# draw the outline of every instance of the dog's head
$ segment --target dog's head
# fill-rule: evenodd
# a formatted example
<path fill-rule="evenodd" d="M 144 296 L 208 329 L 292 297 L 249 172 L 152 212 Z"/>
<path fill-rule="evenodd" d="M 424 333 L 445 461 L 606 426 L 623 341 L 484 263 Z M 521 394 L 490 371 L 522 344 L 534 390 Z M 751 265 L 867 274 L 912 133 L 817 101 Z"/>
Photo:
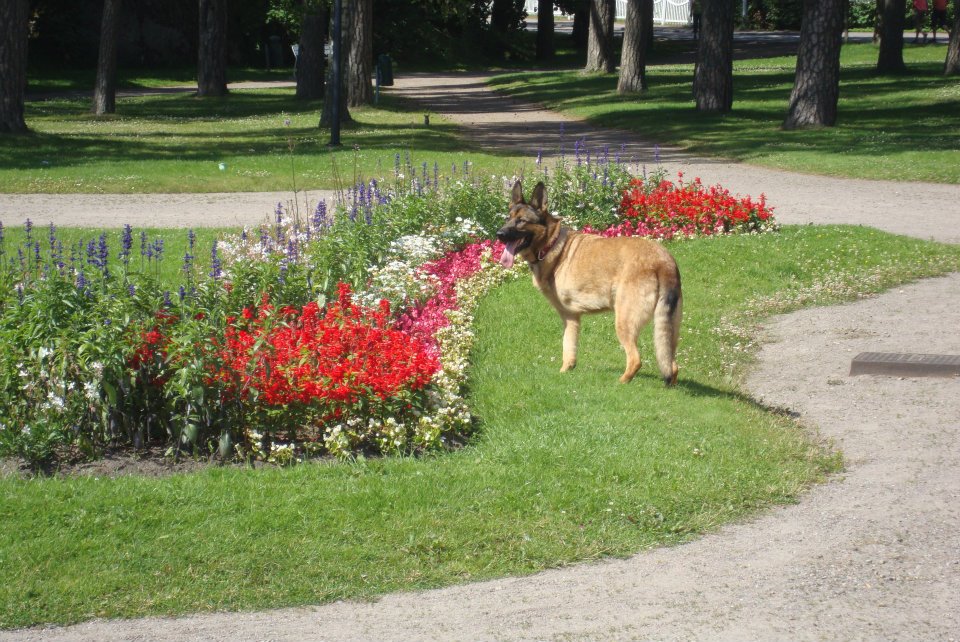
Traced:
<path fill-rule="evenodd" d="M 555 225 L 560 222 L 547 211 L 545 187 L 544 182 L 538 182 L 534 189 L 529 202 L 524 201 L 521 181 L 517 180 L 513 188 L 507 222 L 496 232 L 496 238 L 506 246 L 500 260 L 501 265 L 508 268 L 512 267 L 516 256 L 520 256 L 529 262 L 535 262 L 538 249 L 545 246 Z"/>

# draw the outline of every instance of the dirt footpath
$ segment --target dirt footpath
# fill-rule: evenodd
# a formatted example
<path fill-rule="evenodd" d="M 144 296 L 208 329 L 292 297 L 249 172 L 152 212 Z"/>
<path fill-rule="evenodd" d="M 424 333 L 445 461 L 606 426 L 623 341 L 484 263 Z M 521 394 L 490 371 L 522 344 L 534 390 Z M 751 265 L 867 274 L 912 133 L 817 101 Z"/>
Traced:
<path fill-rule="evenodd" d="M 845 452 L 847 471 L 803 496 L 797 505 L 777 508 L 683 546 L 642 552 L 628 559 L 573 566 L 519 579 L 505 579 L 433 591 L 390 595 L 372 603 L 342 602 L 316 607 L 263 612 L 84 623 L 70 628 L 1 632 L 0 640 L 574 640 L 949 640 L 960 636 L 960 380 L 848 376 L 850 361 L 859 351 L 960 353 L 960 274 L 915 284 L 851 305 L 806 310 L 767 322 L 768 341 L 746 386 L 750 393 L 770 406 L 790 408 Z M 707 182 L 721 181 L 734 192 L 755 195 L 765 191 L 783 223 L 847 222 L 866 224 L 921 237 L 960 243 L 960 187 L 821 179 L 741 166 L 666 158 Z M 483 137 L 483 117 L 498 122 L 485 130 L 493 135 L 507 125 L 539 131 L 543 139 L 556 123 L 556 116 L 522 105 L 499 115 L 496 105 L 473 116 L 469 99 L 455 99 L 438 87 L 437 96 L 447 101 L 444 112 L 460 120 L 471 136 Z M 410 90 L 430 101 L 429 85 L 451 84 L 450 79 L 423 78 Z M 604 132 L 629 144 L 642 145 L 618 133 Z"/>

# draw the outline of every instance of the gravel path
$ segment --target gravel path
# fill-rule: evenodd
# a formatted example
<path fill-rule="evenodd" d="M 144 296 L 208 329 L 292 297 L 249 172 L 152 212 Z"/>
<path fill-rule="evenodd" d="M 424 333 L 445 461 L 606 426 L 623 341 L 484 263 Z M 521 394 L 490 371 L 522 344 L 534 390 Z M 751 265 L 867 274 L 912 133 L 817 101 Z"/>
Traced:
<path fill-rule="evenodd" d="M 847 375 L 851 358 L 861 350 L 960 354 L 960 274 L 921 282 L 851 305 L 807 310 L 771 320 L 765 325 L 768 340 L 746 385 L 751 394 L 771 406 L 790 408 L 844 451 L 848 466 L 844 474 L 808 492 L 797 505 L 776 508 L 685 545 L 640 553 L 628 559 L 580 565 L 517 579 L 506 579 L 424 592 L 391 595 L 372 603 L 340 602 L 323 606 L 263 612 L 84 623 L 70 628 L 0 632 L 0 640 L 682 640 L 951 640 L 960 634 L 960 379 L 909 379 Z M 857 223 L 924 238 L 960 243 L 960 186 L 903 184 L 821 178 L 686 158 L 665 151 L 665 164 L 744 194 L 765 193 L 785 223 Z M 397 90 L 464 124 L 469 136 L 493 146 L 509 145 L 520 135 L 547 143 L 555 131 L 559 139 L 559 116 L 489 95 L 478 75 L 398 77 Z M 650 149 L 632 135 L 619 132 L 595 134 L 579 122 L 565 121 L 565 136 L 590 134 L 588 144 L 605 139 L 639 152 Z"/>

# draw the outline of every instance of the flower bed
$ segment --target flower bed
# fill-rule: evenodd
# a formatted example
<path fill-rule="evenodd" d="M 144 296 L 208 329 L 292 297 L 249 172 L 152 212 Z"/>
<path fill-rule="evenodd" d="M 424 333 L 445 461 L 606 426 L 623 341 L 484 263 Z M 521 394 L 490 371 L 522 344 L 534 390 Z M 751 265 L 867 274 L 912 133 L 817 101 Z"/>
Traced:
<path fill-rule="evenodd" d="M 0 454 L 16 454 L 36 464 L 72 452 L 89 456 L 109 446 L 166 443 L 173 450 L 284 462 L 318 454 L 407 453 L 454 446 L 469 436 L 474 424 L 463 395 L 469 363 L 474 308 L 487 291 L 524 269 L 505 270 L 491 258 L 503 249 L 490 241 L 506 210 L 505 188 L 515 179 L 471 176 L 469 167 L 417 172 L 398 158 L 393 180 L 370 181 L 355 187 L 345 201 L 329 208 L 322 202 L 307 220 L 287 216 L 280 205 L 271 224 L 214 242 L 208 268 L 199 268 L 192 231 L 180 270 L 181 284 L 166 290 L 158 277 L 164 242 L 140 236 L 140 270 L 132 265 L 135 235 L 128 226 L 113 254 L 105 236 L 65 251 L 52 228 L 43 244 L 28 227 L 23 242 L 7 255 L 0 227 L 0 265 L 6 279 L 0 295 L 0 409 Z M 550 206 L 562 210 L 569 226 L 607 235 L 641 234 L 657 238 L 772 230 L 773 218 L 765 203 L 735 198 L 719 187 L 706 189 L 698 182 L 633 179 L 623 164 L 602 153 L 600 162 L 582 159 L 579 146 L 576 163 L 540 171 L 550 186 Z"/>

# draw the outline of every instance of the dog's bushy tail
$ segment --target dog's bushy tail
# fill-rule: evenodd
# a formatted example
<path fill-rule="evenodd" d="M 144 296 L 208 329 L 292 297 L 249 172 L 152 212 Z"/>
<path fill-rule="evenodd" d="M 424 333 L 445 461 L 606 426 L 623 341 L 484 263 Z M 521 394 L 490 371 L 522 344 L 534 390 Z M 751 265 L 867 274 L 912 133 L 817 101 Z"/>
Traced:
<path fill-rule="evenodd" d="M 676 282 L 661 289 L 654 313 L 654 343 L 656 359 L 663 379 L 667 387 L 676 384 L 678 375 L 678 365 L 676 361 L 676 353 L 682 316 L 682 294 L 678 278 Z"/>

